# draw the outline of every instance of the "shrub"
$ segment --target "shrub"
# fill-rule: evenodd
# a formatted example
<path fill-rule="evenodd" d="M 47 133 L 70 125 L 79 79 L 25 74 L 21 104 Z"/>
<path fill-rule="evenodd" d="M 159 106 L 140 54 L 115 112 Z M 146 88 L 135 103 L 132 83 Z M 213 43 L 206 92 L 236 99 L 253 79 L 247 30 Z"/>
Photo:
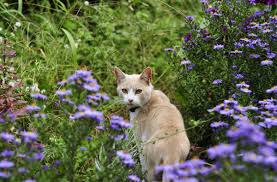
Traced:
<path fill-rule="evenodd" d="M 247 105 L 267 97 L 264 90 L 268 89 L 275 85 L 277 75 L 274 49 L 276 51 L 276 16 L 274 16 L 275 11 L 258 3 L 255 7 L 252 2 L 245 1 L 201 1 L 203 5 L 204 16 L 202 20 L 197 21 L 190 17 L 187 17 L 187 24 L 191 29 L 185 36 L 181 47 L 172 49 L 168 49 L 174 59 L 171 62 L 174 68 L 179 71 L 179 78 L 176 82 L 178 85 L 178 94 L 181 104 L 184 109 L 184 114 L 190 119 L 196 120 L 207 121 L 206 126 L 215 118 L 206 111 L 227 98 L 231 97 L 235 98 L 243 104 Z M 191 121 L 190 125 L 194 124 Z M 196 130 L 195 134 L 199 133 Z"/>

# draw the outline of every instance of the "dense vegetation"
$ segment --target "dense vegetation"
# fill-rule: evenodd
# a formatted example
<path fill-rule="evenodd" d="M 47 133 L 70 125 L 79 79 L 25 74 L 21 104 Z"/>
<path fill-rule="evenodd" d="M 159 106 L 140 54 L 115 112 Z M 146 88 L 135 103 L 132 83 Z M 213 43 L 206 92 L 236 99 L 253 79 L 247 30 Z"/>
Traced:
<path fill-rule="evenodd" d="M 150 0 L 106 1 L 48 0 L 13 1 L 0 2 L 0 47 L 1 51 L 0 74 L 1 83 L 0 98 L 0 178 L 7 181 L 137 181 L 144 178 L 138 159 L 139 145 L 134 138 L 125 107 L 116 96 L 115 79 L 112 73 L 113 66 L 117 66 L 127 73 L 139 73 L 147 66 L 151 66 L 154 71 L 153 85 L 166 93 L 182 112 L 192 145 L 190 159 L 183 163 L 170 166 L 157 166 L 157 172 L 167 170 L 170 178 L 174 181 L 204 181 L 208 180 L 231 181 L 276 181 L 277 160 L 276 151 L 277 100 L 276 29 L 277 22 L 275 1 L 257 1 L 251 0 L 231 1 Z"/>

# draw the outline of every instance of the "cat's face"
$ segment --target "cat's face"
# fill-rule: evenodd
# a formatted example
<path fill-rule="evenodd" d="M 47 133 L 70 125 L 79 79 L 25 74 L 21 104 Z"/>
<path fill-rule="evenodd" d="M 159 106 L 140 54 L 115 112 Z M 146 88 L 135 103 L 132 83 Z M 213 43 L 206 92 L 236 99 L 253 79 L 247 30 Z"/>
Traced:
<path fill-rule="evenodd" d="M 114 70 L 114 73 L 117 79 L 117 90 L 118 94 L 122 99 L 125 104 L 130 108 L 137 107 L 137 106 L 141 107 L 149 101 L 153 88 L 152 84 L 150 82 L 152 78 L 152 71 L 149 67 L 144 70 L 142 74 L 138 75 L 139 74 L 134 74 L 130 75 L 123 73 L 120 69 L 116 67 Z"/>

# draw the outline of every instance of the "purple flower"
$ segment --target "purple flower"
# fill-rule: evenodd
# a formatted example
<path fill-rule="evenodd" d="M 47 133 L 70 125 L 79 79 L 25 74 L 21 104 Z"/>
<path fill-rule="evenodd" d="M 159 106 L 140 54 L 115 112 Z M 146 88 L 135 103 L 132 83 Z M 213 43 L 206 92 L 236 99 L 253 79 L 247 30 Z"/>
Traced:
<path fill-rule="evenodd" d="M 274 58 L 276 55 L 276 54 L 272 52 L 268 52 L 267 54 L 267 58 L 270 59 Z"/>
<path fill-rule="evenodd" d="M 132 167 L 136 164 L 135 163 L 130 154 L 127 153 L 122 151 L 117 151 L 116 154 L 121 160 L 123 164 L 127 166 L 128 167 Z"/>
<path fill-rule="evenodd" d="M 80 147 L 80 150 L 82 151 L 86 151 L 89 150 L 85 147 Z"/>
<path fill-rule="evenodd" d="M 1 156 L 4 157 L 10 157 L 14 155 L 14 151 L 8 150 L 3 150 L 5 151 L 1 152 Z"/>
<path fill-rule="evenodd" d="M 192 39 L 192 33 L 189 32 L 189 34 L 188 32 L 184 38 L 184 41 L 187 42 L 191 41 Z"/>
<path fill-rule="evenodd" d="M 236 50 L 234 51 L 230 51 L 231 54 L 241 54 L 242 52 L 243 51 Z"/>
<path fill-rule="evenodd" d="M 114 130 L 121 131 L 119 130 L 131 128 L 133 126 L 129 123 L 125 122 L 125 121 L 122 117 L 114 115 L 112 116 L 111 117 L 110 124 L 110 128 Z"/>
<path fill-rule="evenodd" d="M 34 141 L 36 141 L 37 137 L 38 137 L 37 133 L 24 131 L 20 133 L 22 134 L 21 135 L 24 142 L 27 143 Z"/>
<path fill-rule="evenodd" d="M 24 182 L 36 182 L 36 180 L 32 179 L 28 179 L 26 180 L 22 181 Z"/>
<path fill-rule="evenodd" d="M 221 121 L 217 122 L 214 122 L 210 124 L 210 127 L 215 129 L 220 128 L 225 128 L 229 126 L 229 124 Z"/>
<path fill-rule="evenodd" d="M 224 47 L 224 45 L 219 44 L 215 44 L 217 45 L 214 45 L 214 49 L 217 50 L 225 48 Z"/>
<path fill-rule="evenodd" d="M 185 18 L 189 21 L 193 21 L 194 19 L 194 17 L 192 16 L 188 16 Z"/>
<path fill-rule="evenodd" d="M 72 93 L 73 92 L 69 89 L 70 90 L 57 90 L 56 93 L 58 96 L 63 97 L 67 95 L 71 95 Z"/>
<path fill-rule="evenodd" d="M 265 60 L 261 62 L 261 65 L 265 66 L 270 65 L 274 64 L 273 63 L 273 61 L 269 60 Z"/>
<path fill-rule="evenodd" d="M 242 83 L 236 84 L 237 89 L 238 88 L 249 88 L 249 85 L 244 82 L 240 82 Z"/>
<path fill-rule="evenodd" d="M 222 82 L 222 80 L 221 79 L 217 79 L 213 81 L 212 84 L 217 85 L 221 84 Z"/>
<path fill-rule="evenodd" d="M 236 145 L 230 144 L 220 144 L 216 146 L 208 149 L 208 154 L 211 159 L 220 158 L 225 158 L 229 157 L 234 154 L 235 148 L 236 150 Z"/>
<path fill-rule="evenodd" d="M 31 94 L 31 97 L 36 99 L 39 100 L 47 100 L 48 98 L 48 97 L 44 95 L 39 93 L 34 93 L 36 94 Z"/>
<path fill-rule="evenodd" d="M 255 58 L 256 59 L 260 57 L 260 55 L 256 54 L 250 54 L 250 58 L 254 59 Z"/>
<path fill-rule="evenodd" d="M 81 112 L 77 112 L 72 116 L 70 116 L 71 121 L 72 120 L 83 119 L 91 119 L 95 120 L 99 123 L 103 121 L 104 119 L 103 113 L 99 111 L 93 110 L 88 106 L 86 105 L 80 105 L 79 104 L 78 109 Z"/>
<path fill-rule="evenodd" d="M 258 164 L 264 161 L 264 157 L 262 155 L 258 155 L 253 152 L 247 152 L 243 154 L 243 158 L 242 156 L 243 161 L 247 162 L 254 163 Z"/>
<path fill-rule="evenodd" d="M 24 167 L 20 167 L 19 169 L 18 167 L 18 172 L 22 174 L 29 172 L 27 171 L 29 170 Z"/>
<path fill-rule="evenodd" d="M 190 65 L 191 63 L 191 61 L 189 60 L 183 60 L 182 62 L 181 60 L 181 65 Z"/>
<path fill-rule="evenodd" d="M 0 178 L 8 178 L 12 175 L 8 172 L 1 172 L 0 170 Z"/>
<path fill-rule="evenodd" d="M 39 106 L 33 105 L 27 105 L 26 108 L 28 111 L 39 111 L 41 108 Z"/>
<path fill-rule="evenodd" d="M 0 168 L 6 169 L 10 168 L 14 166 L 14 163 L 10 161 L 6 160 L 2 160 L 1 162 L 0 160 Z"/>
<path fill-rule="evenodd" d="M 241 79 L 245 77 L 243 75 L 238 73 L 239 74 L 234 74 L 234 77 L 237 79 Z"/>
<path fill-rule="evenodd" d="M 98 130 L 105 130 L 105 126 L 96 126 L 95 128 Z"/>
<path fill-rule="evenodd" d="M 32 159 L 37 160 L 42 160 L 44 158 L 44 154 L 42 153 L 34 153 L 32 157 Z"/>
<path fill-rule="evenodd" d="M 36 118 L 46 118 L 48 116 L 46 114 L 42 113 L 37 113 L 33 115 L 35 119 Z"/>
<path fill-rule="evenodd" d="M 266 93 L 277 93 L 277 86 L 275 86 L 271 88 L 266 90 Z"/>
<path fill-rule="evenodd" d="M 6 132 L 2 132 L 0 135 L 2 139 L 6 141 L 7 142 L 11 142 L 15 140 L 15 136 Z"/>
<path fill-rule="evenodd" d="M 94 138 L 92 136 L 86 136 L 86 140 L 90 141 Z"/>
<path fill-rule="evenodd" d="M 139 177 L 133 174 L 131 175 L 129 175 L 128 178 L 130 181 L 136 182 L 140 182 L 141 181 Z"/>

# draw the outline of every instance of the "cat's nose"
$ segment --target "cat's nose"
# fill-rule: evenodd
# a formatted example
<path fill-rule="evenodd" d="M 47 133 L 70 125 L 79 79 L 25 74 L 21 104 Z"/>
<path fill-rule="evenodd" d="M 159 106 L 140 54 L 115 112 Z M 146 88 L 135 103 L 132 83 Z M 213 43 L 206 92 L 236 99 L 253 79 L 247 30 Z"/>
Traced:
<path fill-rule="evenodd" d="M 128 99 L 129 103 L 132 103 L 133 101 L 133 99 Z"/>

